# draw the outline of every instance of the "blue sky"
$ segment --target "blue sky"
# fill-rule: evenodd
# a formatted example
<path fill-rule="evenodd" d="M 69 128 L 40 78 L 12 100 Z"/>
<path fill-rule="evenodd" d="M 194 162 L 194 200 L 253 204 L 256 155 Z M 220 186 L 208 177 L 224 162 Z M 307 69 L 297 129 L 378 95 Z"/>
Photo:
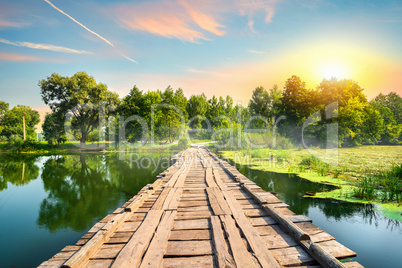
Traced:
<path fill-rule="evenodd" d="M 0 99 L 12 105 L 25 104 L 43 112 L 47 110 L 41 99 L 38 81 L 54 73 L 69 76 L 79 71 L 85 71 L 94 76 L 97 81 L 105 83 L 122 97 L 135 85 L 144 90 L 165 89 L 169 84 L 174 88 L 181 87 L 187 96 L 204 92 L 209 98 L 213 95 L 231 95 L 235 101 L 246 105 L 254 88 L 261 85 L 269 89 L 275 84 L 282 88 L 285 80 L 294 74 L 300 76 L 310 88 L 315 88 L 323 78 L 332 76 L 356 80 L 364 89 L 369 99 L 380 93 L 397 92 L 402 96 L 402 1 L 338 1 L 316 0 L 309 1 L 295 0 L 186 0 L 110 1 L 90 0 L 72 1 L 52 0 L 20 1 L 0 0 Z"/>

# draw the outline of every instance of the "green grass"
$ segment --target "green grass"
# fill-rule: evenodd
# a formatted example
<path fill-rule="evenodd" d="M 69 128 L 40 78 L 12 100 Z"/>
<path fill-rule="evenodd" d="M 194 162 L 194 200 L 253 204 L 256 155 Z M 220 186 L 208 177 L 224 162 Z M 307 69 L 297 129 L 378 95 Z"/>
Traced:
<path fill-rule="evenodd" d="M 283 150 L 264 149 L 231 151 L 224 151 L 220 152 L 223 156 L 236 162 L 237 164 L 248 165 L 255 169 L 280 173 L 287 173 L 296 174 L 302 178 L 313 182 L 326 184 L 335 186 L 338 188 L 329 192 L 318 193 L 313 197 L 318 198 L 328 198 L 351 202 L 368 203 L 381 205 L 380 208 L 384 215 L 392 215 L 393 219 L 397 219 L 402 221 L 402 181 L 400 177 L 402 174 L 402 146 L 362 146 L 351 148 L 342 148 L 338 149 L 338 162 L 336 166 L 329 158 L 312 156 L 308 151 L 300 148 Z M 329 155 L 328 152 L 322 149 L 315 149 L 319 153 Z M 400 213 L 391 213 L 391 208 Z M 333 150 L 332 155 L 337 151 Z"/>

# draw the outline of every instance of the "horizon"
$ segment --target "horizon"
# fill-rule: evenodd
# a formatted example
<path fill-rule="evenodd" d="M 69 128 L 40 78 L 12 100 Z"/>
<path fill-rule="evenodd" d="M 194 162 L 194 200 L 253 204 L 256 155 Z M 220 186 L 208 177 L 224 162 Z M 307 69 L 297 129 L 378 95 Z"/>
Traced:
<path fill-rule="evenodd" d="M 402 96 L 402 52 L 399 46 L 402 40 L 400 14 L 402 3 L 393 1 L 363 1 L 345 2 L 321 0 L 305 2 L 290 0 L 255 1 L 251 0 L 226 1 L 187 1 L 183 0 L 161 1 L 120 1 L 111 3 L 101 0 L 68 3 L 58 0 L 45 0 L 36 2 L 1 0 L 0 23 L 0 84 L 1 100 L 10 103 L 10 108 L 19 104 L 29 106 L 40 112 L 42 118 L 50 109 L 42 102 L 38 82 L 54 73 L 69 77 L 79 71 L 85 71 L 123 98 L 135 84 L 142 91 L 164 90 L 169 84 L 173 89 L 182 88 L 186 97 L 203 93 L 208 97 L 230 95 L 236 103 L 240 102 L 246 106 L 254 89 L 259 86 L 269 89 L 276 83 L 281 90 L 287 78 L 296 75 L 306 82 L 306 88 L 315 89 L 324 78 L 351 79 L 359 83 L 368 99 L 372 99 L 380 93 L 387 94 L 392 91 Z"/>

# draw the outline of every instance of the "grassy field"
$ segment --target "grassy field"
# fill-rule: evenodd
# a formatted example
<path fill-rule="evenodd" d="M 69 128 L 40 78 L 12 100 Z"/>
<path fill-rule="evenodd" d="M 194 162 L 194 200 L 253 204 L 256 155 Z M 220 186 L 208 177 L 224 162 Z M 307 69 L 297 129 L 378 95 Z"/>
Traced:
<path fill-rule="evenodd" d="M 351 202 L 378 204 L 380 209 L 385 216 L 402 221 L 402 180 L 392 171 L 396 168 L 402 171 L 402 146 L 362 146 L 351 148 L 341 148 L 337 150 L 327 151 L 320 149 L 314 150 L 317 157 L 312 156 L 311 152 L 304 149 L 291 149 L 283 150 L 261 149 L 220 152 L 222 156 L 242 165 L 247 165 L 255 169 L 280 173 L 291 173 L 313 182 L 337 186 L 336 190 L 329 192 L 313 193 L 315 198 L 329 198 Z"/>

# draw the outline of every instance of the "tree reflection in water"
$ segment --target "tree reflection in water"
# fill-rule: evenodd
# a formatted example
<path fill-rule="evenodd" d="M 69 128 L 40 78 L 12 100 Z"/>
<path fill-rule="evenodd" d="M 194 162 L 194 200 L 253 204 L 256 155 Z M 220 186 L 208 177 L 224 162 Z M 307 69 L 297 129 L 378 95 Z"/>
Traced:
<path fill-rule="evenodd" d="M 8 188 L 8 182 L 16 186 L 20 186 L 25 185 L 38 178 L 39 172 L 39 168 L 36 164 L 37 157 L 30 155 L 6 154 L 0 154 L 0 191 L 4 190 Z"/>
<path fill-rule="evenodd" d="M 142 168 L 135 165 L 131 167 L 128 161 L 120 161 L 118 155 L 81 154 L 77 155 L 52 156 L 44 163 L 42 173 L 42 179 L 44 184 L 44 188 L 48 195 L 41 203 L 37 224 L 52 231 L 69 228 L 78 231 L 83 231 L 92 226 L 94 222 L 98 221 L 136 193 L 145 185 L 154 181 L 156 173 L 162 171 L 162 166 L 158 167 L 150 166 L 146 168 Z M 149 156 L 156 158 L 159 156 Z"/>

